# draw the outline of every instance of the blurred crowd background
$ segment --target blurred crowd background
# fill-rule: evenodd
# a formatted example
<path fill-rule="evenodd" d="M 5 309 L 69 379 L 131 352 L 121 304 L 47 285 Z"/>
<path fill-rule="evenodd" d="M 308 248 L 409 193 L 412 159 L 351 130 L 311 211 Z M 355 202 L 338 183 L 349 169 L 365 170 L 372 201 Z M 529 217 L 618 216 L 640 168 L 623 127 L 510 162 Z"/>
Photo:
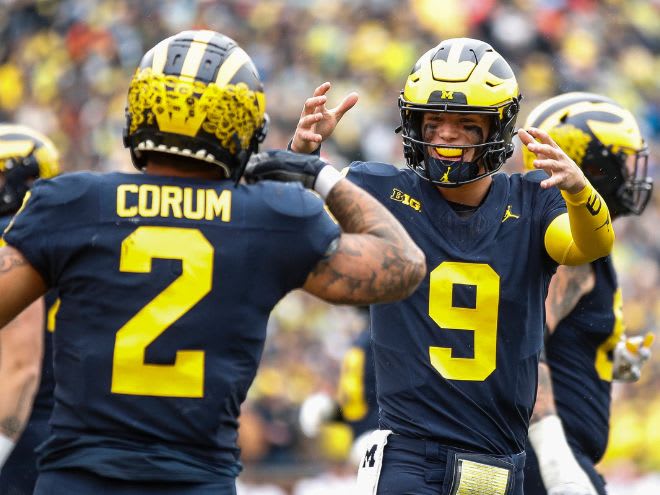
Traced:
<path fill-rule="evenodd" d="M 543 99 L 563 92 L 584 90 L 605 94 L 634 112 L 649 143 L 651 171 L 658 189 L 660 182 L 660 1 L 656 0 L 268 0 L 144 0 L 0 0 L 0 120 L 28 124 L 49 135 L 62 151 L 64 170 L 133 170 L 121 140 L 128 82 L 143 53 L 157 42 L 184 29 L 213 29 L 234 38 L 253 58 L 265 84 L 271 126 L 265 148 L 285 146 L 295 127 L 303 102 L 322 81 L 333 82 L 329 103 L 336 105 L 347 92 L 355 90 L 361 96 L 357 107 L 348 113 L 322 152 L 339 168 L 355 159 L 388 161 L 403 166 L 400 137 L 393 132 L 399 121 L 396 99 L 413 64 L 420 55 L 446 37 L 468 36 L 485 40 L 505 56 L 515 70 L 524 98 L 517 124 L 522 125 L 529 111 Z M 342 354 L 366 322 L 353 308 L 333 307 L 297 292 L 283 300 L 271 317 L 269 339 L 261 368 L 243 411 L 241 438 L 246 469 L 241 478 L 241 492 L 261 495 L 345 493 L 355 468 L 346 462 L 350 437 L 342 428 L 328 429 L 316 440 L 304 439 L 297 424 L 298 408 L 306 396 L 317 391 L 335 392 Z M 602 466 L 613 494 L 660 494 L 660 349 L 656 353 L 638 385 L 615 386 L 610 447 Z M 657 329 L 660 318 L 660 194 L 657 190 L 642 218 L 619 219 L 614 256 L 624 294 L 625 323 L 630 334 Z M 504 170 L 512 173 L 522 169 L 519 149 Z"/>

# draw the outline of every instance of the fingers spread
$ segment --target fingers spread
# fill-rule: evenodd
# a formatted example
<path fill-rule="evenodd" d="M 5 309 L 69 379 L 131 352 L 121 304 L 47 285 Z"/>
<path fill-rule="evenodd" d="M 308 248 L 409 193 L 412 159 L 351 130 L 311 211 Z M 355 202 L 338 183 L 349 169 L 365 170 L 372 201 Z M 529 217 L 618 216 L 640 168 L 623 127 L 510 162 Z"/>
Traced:
<path fill-rule="evenodd" d="M 541 188 L 546 189 L 556 186 L 559 181 L 559 179 L 555 176 L 554 176 L 542 181 L 540 184 Z"/>
<path fill-rule="evenodd" d="M 355 106 L 358 100 L 358 93 L 352 92 L 344 98 L 340 104 L 332 110 L 338 120 L 341 119 L 346 112 Z"/>
<path fill-rule="evenodd" d="M 540 168 L 545 170 L 549 172 L 552 171 L 556 171 L 561 169 L 561 168 L 555 159 L 537 159 L 532 163 L 536 168 Z"/>
<path fill-rule="evenodd" d="M 527 146 L 535 141 L 533 137 L 524 129 L 522 129 L 522 128 L 518 130 L 518 136 L 522 143 Z"/>
<path fill-rule="evenodd" d="M 529 151 L 537 155 L 538 156 L 542 156 L 546 158 L 557 159 L 560 157 L 561 151 L 559 148 L 555 148 L 548 144 L 542 144 L 536 141 L 535 141 L 527 146 Z"/>
<path fill-rule="evenodd" d="M 317 87 L 314 92 L 312 96 L 319 96 L 324 95 L 328 92 L 331 87 L 331 83 L 329 82 L 324 82 L 324 83 Z"/>
<path fill-rule="evenodd" d="M 315 96 L 307 99 L 305 102 L 301 116 L 308 115 L 314 112 L 317 107 L 325 105 L 327 98 L 324 94 L 319 96 Z"/>
<path fill-rule="evenodd" d="M 553 148 L 559 148 L 558 146 L 546 131 L 536 128 L 529 128 L 528 130 L 529 134 L 542 143 L 547 145 Z"/>
<path fill-rule="evenodd" d="M 316 123 L 320 121 L 323 117 L 323 113 L 313 113 L 313 114 L 302 116 L 298 124 L 298 128 L 304 129 L 308 129 L 312 127 Z"/>
<path fill-rule="evenodd" d="M 318 134 L 311 130 L 300 130 L 297 135 L 297 137 L 298 137 L 304 141 L 309 141 L 319 143 L 322 141 L 322 135 Z"/>

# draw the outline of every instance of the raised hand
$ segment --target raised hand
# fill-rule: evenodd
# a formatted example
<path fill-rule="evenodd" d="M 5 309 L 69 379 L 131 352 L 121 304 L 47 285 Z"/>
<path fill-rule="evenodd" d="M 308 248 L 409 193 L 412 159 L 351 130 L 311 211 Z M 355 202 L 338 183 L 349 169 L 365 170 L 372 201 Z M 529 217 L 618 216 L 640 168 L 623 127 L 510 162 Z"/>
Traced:
<path fill-rule="evenodd" d="M 537 168 L 545 170 L 550 177 L 539 184 L 545 189 L 555 186 L 572 194 L 577 194 L 586 186 L 587 182 L 583 173 L 577 165 L 559 146 L 546 131 L 534 128 L 526 130 L 519 128 L 518 135 L 522 143 L 527 146 L 528 150 L 536 155 L 533 165 Z"/>
<path fill-rule="evenodd" d="M 643 336 L 635 336 L 624 338 L 618 343 L 614 350 L 613 378 L 618 381 L 629 382 L 637 381 L 641 375 L 641 369 L 643 365 L 651 356 L 651 347 L 654 341 L 655 337 L 653 333 L 648 332 Z"/>
<path fill-rule="evenodd" d="M 354 92 L 348 94 L 336 107 L 328 109 L 326 105 L 327 101 L 327 94 L 331 87 L 331 82 L 326 82 L 315 89 L 313 96 L 305 101 L 291 145 L 291 150 L 296 152 L 309 154 L 314 152 L 319 147 L 321 142 L 330 136 L 345 113 L 353 107 L 358 102 L 358 95 Z"/>

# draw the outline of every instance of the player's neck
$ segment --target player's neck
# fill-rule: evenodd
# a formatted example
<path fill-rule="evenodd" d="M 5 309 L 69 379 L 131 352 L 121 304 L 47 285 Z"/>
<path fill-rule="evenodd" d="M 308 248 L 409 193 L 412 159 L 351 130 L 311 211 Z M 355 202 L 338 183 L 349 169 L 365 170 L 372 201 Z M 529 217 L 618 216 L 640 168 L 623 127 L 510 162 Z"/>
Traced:
<path fill-rule="evenodd" d="M 475 207 L 480 205 L 488 193 L 492 182 L 492 176 L 488 176 L 479 180 L 455 188 L 435 187 L 446 200 L 451 202 Z"/>
<path fill-rule="evenodd" d="M 221 180 L 225 178 L 221 169 L 209 167 L 207 168 L 193 168 L 189 169 L 166 164 L 149 161 L 144 169 L 144 173 L 151 175 L 190 178 L 212 180 Z"/>

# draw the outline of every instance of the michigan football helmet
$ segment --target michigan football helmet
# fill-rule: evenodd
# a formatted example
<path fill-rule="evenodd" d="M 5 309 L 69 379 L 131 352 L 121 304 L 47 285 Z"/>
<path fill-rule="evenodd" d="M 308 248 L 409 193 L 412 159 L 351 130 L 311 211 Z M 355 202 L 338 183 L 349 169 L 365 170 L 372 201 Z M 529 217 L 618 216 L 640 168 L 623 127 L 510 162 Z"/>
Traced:
<path fill-rule="evenodd" d="M 640 215 L 650 200 L 654 182 L 648 175 L 648 151 L 634 116 L 611 99 L 592 93 L 574 92 L 564 94 L 545 101 L 532 110 L 524 127 L 535 127 L 546 131 L 553 139 L 582 170 L 587 178 L 605 200 L 613 217 L 632 214 Z M 535 155 L 523 147 L 523 158 L 526 169 L 532 170 Z"/>
<path fill-rule="evenodd" d="M 40 133 L 28 127 L 14 124 L 0 124 L 0 173 L 3 178 L 3 184 L 0 188 L 0 216 L 13 214 L 20 208 L 25 194 L 30 188 L 33 181 L 39 178 L 48 178 L 58 175 L 60 171 L 59 154 L 52 141 Z"/>
<path fill-rule="evenodd" d="M 256 151 L 266 135 L 268 120 L 262 83 L 251 58 L 230 38 L 211 30 L 184 31 L 162 41 L 145 54 L 130 83 L 126 113 L 127 120 L 124 132 L 124 145 L 130 149 L 132 161 L 139 170 L 145 167 L 147 152 L 166 153 L 195 159 L 223 169 L 226 176 L 238 181 L 251 154 Z"/>
<path fill-rule="evenodd" d="M 515 75 L 507 62 L 488 43 L 468 38 L 458 38 L 445 40 L 424 54 L 415 64 L 399 97 L 404 154 L 408 166 L 421 177 L 441 187 L 455 187 L 478 180 L 496 172 L 513 153 L 512 137 L 521 99 Z M 491 117 L 490 132 L 483 143 L 475 145 L 443 145 L 443 148 L 454 149 L 459 161 L 444 160 L 431 157 L 428 150 L 434 143 L 424 141 L 421 126 L 423 115 L 428 112 L 435 112 L 481 114 Z M 474 157 L 468 162 L 464 158 L 469 149 L 475 149 Z"/>

